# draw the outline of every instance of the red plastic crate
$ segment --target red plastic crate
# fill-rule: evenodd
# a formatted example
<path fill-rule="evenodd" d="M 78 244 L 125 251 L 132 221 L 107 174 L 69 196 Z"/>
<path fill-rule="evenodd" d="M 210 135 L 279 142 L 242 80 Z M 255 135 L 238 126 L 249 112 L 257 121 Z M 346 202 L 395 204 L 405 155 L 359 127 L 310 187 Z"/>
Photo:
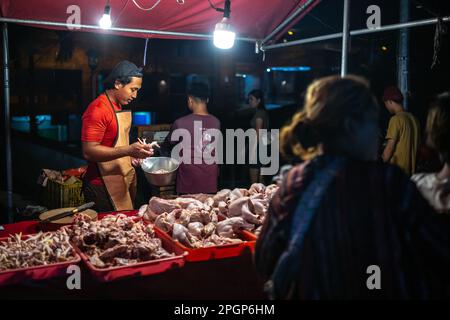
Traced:
<path fill-rule="evenodd" d="M 37 281 L 52 278 L 58 277 L 67 276 L 67 268 L 71 265 L 75 265 L 79 264 L 81 260 L 79 255 L 77 254 L 75 249 L 75 254 L 74 259 L 69 261 L 45 265 L 23 268 L 0 271 L 0 286 L 9 285 L 18 283 L 26 281 Z M 6 241 L 10 237 L 0 238 L 0 243 Z M 24 240 L 33 235 L 33 234 L 21 236 Z"/>
<path fill-rule="evenodd" d="M 248 238 L 252 240 L 250 241 L 256 241 L 258 237 L 257 235 L 252 232 L 247 230 L 243 230 L 242 232 L 245 233 Z"/>
<path fill-rule="evenodd" d="M 99 268 L 90 263 L 89 259 L 75 244 L 73 245 L 90 272 L 95 279 L 102 282 L 107 282 L 125 278 L 140 276 L 146 276 L 165 272 L 170 269 L 183 267 L 185 263 L 185 258 L 189 253 L 176 245 L 174 241 L 160 237 L 155 231 L 155 235 L 161 239 L 163 248 L 170 253 L 175 253 L 175 256 L 169 258 L 146 261 L 125 266 L 121 266 L 106 268 Z M 128 216 L 133 216 L 138 211 L 132 211 L 128 212 L 116 212 L 125 214 Z M 102 218 L 107 215 L 102 215 Z"/>
<path fill-rule="evenodd" d="M 254 251 L 255 241 L 255 237 L 249 233 L 244 231 L 240 233 L 241 238 L 245 242 L 240 243 L 209 247 L 195 249 L 187 248 L 182 244 L 175 240 L 169 235 L 165 232 L 158 228 L 159 227 L 154 226 L 155 233 L 162 238 L 167 240 L 172 241 L 182 250 L 183 250 L 189 253 L 186 257 L 186 261 L 191 262 L 204 261 L 208 260 L 228 258 L 235 257 L 241 255 L 244 251 L 249 250 L 252 252 Z"/>

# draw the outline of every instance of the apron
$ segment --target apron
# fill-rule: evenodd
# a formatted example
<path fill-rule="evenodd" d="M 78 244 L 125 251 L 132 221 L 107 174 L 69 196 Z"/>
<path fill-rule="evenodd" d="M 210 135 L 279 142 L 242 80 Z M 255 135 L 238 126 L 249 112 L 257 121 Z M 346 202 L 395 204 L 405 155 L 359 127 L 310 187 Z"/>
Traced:
<path fill-rule="evenodd" d="M 131 163 L 131 158 L 128 156 L 109 161 L 97 163 L 101 177 L 104 182 L 107 192 L 116 211 L 125 210 L 133 210 L 133 202 L 135 198 L 137 188 L 136 175 L 135 171 Z M 105 91 L 105 94 L 115 114 L 117 123 L 117 134 L 115 143 L 113 147 L 129 146 L 129 136 L 132 120 L 132 116 L 131 111 L 116 111 L 113 106 L 108 96 Z"/>

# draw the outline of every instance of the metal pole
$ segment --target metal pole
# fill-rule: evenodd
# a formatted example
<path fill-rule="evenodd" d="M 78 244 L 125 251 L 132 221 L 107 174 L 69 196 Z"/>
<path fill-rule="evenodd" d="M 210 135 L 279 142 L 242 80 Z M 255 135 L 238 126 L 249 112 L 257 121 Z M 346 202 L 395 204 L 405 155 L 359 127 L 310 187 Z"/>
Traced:
<path fill-rule="evenodd" d="M 344 0 L 343 17 L 343 26 L 342 49 L 341 72 L 341 77 L 345 77 L 347 75 L 348 65 L 349 42 L 350 38 L 350 34 L 349 30 L 350 24 L 349 20 L 350 18 L 349 14 L 350 8 L 350 0 Z"/>
<path fill-rule="evenodd" d="M 87 29 L 104 31 L 105 33 L 114 32 L 137 33 L 147 34 L 162 35 L 195 38 L 212 39 L 214 35 L 210 34 L 184 33 L 180 32 L 174 32 L 142 29 L 112 27 L 106 31 L 99 26 L 95 25 L 78 25 L 74 24 L 70 27 L 75 28 L 75 32 L 78 29 Z M 34 20 L 14 19 L 8 18 L 0 18 L 0 22 L 16 23 L 21 24 L 29 24 L 37 26 L 48 26 L 68 28 L 68 23 Z M 235 39 L 237 40 L 249 42 L 256 42 L 258 39 L 238 37 Z"/>
<path fill-rule="evenodd" d="M 290 16 L 284 21 L 267 36 L 262 40 L 262 45 L 268 41 L 275 35 L 279 32 L 284 28 L 293 20 L 300 14 L 306 10 L 311 4 L 315 2 L 315 0 L 308 0 L 300 7 Z"/>
<path fill-rule="evenodd" d="M 409 28 L 423 26 L 432 25 L 437 23 L 437 19 L 425 19 L 427 20 L 414 21 L 412 22 L 389 25 L 375 29 L 363 29 L 351 31 L 350 34 L 352 36 L 375 33 L 380 32 L 398 30 L 404 28 Z M 341 33 L 337 33 L 321 36 L 304 39 L 290 42 L 271 45 L 267 46 L 263 46 L 262 49 L 267 50 L 293 46 L 310 43 L 323 41 L 341 38 L 343 35 L 342 31 Z M 443 22 L 450 23 L 450 16 L 443 17 Z"/>
<path fill-rule="evenodd" d="M 409 31 L 406 27 L 400 30 L 399 38 L 398 61 L 398 86 L 404 97 L 404 102 L 403 107 L 408 111 L 408 103 L 409 81 Z M 409 0 L 400 0 L 400 22 L 403 23 L 407 22 L 409 19 Z"/>
<path fill-rule="evenodd" d="M 5 164 L 6 184 L 7 202 L 7 206 L 8 222 L 13 222 L 13 217 L 12 176 L 11 144 L 10 127 L 10 102 L 9 79 L 9 60 L 8 37 L 8 28 L 7 23 L 3 23 L 3 76 L 4 102 L 4 108 L 5 140 Z"/>

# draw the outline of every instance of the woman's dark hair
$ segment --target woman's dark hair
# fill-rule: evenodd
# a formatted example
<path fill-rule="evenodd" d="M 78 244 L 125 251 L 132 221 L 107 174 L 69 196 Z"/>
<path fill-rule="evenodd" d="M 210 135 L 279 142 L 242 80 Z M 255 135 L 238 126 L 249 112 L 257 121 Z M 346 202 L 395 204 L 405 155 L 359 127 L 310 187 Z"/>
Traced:
<path fill-rule="evenodd" d="M 379 108 L 366 80 L 356 76 L 349 76 L 342 78 L 338 76 L 330 76 L 315 81 L 308 87 L 303 109 L 294 115 L 290 123 L 281 130 L 280 145 L 282 153 L 287 156 L 299 157 L 305 160 L 310 159 L 322 152 L 321 148 L 328 151 L 345 154 L 358 158 L 363 158 L 372 145 L 377 127 L 378 112 Z M 367 129 L 376 128 L 372 131 Z M 359 142 L 358 147 L 355 142 Z"/>
<path fill-rule="evenodd" d="M 264 98 L 264 92 L 263 94 L 262 90 L 256 89 L 254 90 L 252 90 L 248 95 L 248 96 L 252 96 L 260 100 L 260 102 L 257 107 L 258 110 L 266 110 Z"/>
<path fill-rule="evenodd" d="M 439 95 L 434 102 L 428 114 L 426 128 L 429 144 L 439 152 L 444 162 L 450 163 L 450 92 L 446 92 Z"/>

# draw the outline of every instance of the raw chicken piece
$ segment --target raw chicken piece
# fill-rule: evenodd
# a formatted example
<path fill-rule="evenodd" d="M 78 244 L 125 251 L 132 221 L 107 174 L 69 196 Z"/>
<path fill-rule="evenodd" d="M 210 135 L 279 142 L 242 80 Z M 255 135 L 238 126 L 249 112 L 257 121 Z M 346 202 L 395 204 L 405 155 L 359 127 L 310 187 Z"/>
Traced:
<path fill-rule="evenodd" d="M 143 215 L 147 212 L 148 206 L 146 203 L 145 205 L 143 205 L 140 207 L 137 215 L 140 217 L 145 216 Z"/>
<path fill-rule="evenodd" d="M 204 204 L 200 201 L 196 199 L 192 198 L 185 198 L 179 197 L 174 200 L 181 208 L 185 209 L 189 207 L 190 208 L 203 208 Z"/>
<path fill-rule="evenodd" d="M 222 237 L 226 237 L 229 238 L 233 237 L 234 233 L 244 226 L 244 221 L 242 217 L 234 217 L 222 221 L 217 223 L 216 230 L 217 234 Z"/>
<path fill-rule="evenodd" d="M 205 238 L 206 238 L 212 235 L 216 229 L 216 226 L 213 222 L 209 223 L 203 228 L 202 233 L 202 237 Z"/>
<path fill-rule="evenodd" d="M 206 206 L 211 208 L 212 207 L 214 206 L 214 199 L 211 197 L 209 197 L 205 202 L 205 204 Z"/>
<path fill-rule="evenodd" d="M 156 197 L 152 197 L 149 202 L 147 212 L 147 217 L 150 221 L 154 221 L 156 219 L 157 215 L 167 212 L 168 213 L 176 209 L 181 208 L 178 204 L 173 201 L 160 198 Z"/>
<path fill-rule="evenodd" d="M 154 224 L 160 229 L 165 232 L 170 233 L 170 232 L 172 229 L 173 222 L 171 222 L 169 215 L 170 214 L 164 213 L 163 213 L 156 218 Z"/>
<path fill-rule="evenodd" d="M 192 245 L 188 237 L 188 229 L 182 225 L 177 223 L 174 223 L 173 225 L 172 238 L 189 247 L 192 247 Z"/>
<path fill-rule="evenodd" d="M 239 188 L 240 191 L 243 196 L 249 196 L 250 194 L 248 190 L 244 188 Z"/>
<path fill-rule="evenodd" d="M 218 208 L 220 213 L 227 215 L 227 212 L 228 210 L 226 202 L 222 201 L 221 200 L 218 204 Z"/>
<path fill-rule="evenodd" d="M 198 194 L 190 194 L 182 195 L 181 198 L 192 198 L 197 200 L 203 203 L 205 203 L 210 196 L 211 198 L 211 195 L 209 194 L 200 193 Z"/>
<path fill-rule="evenodd" d="M 257 215 L 261 215 L 261 216 L 265 215 L 265 214 L 267 210 L 264 205 L 264 201 L 262 200 L 250 199 L 248 203 L 248 206 L 251 211 Z"/>
<path fill-rule="evenodd" d="M 191 212 L 189 210 L 183 209 L 178 219 L 178 223 L 182 224 L 184 226 L 188 226 L 189 222 L 190 224 L 191 216 Z"/>
<path fill-rule="evenodd" d="M 244 220 L 244 224 L 242 228 L 249 231 L 253 231 L 255 229 L 255 225 Z"/>
<path fill-rule="evenodd" d="M 217 224 L 218 220 L 218 211 L 217 213 L 214 209 L 213 212 L 210 213 L 210 217 L 211 223 Z"/>
<path fill-rule="evenodd" d="M 229 197 L 230 200 L 228 201 L 233 202 L 235 200 L 240 198 L 244 196 L 242 192 L 240 191 L 242 190 L 238 188 L 234 188 L 236 189 L 232 189 L 234 190 L 230 192 Z"/>
<path fill-rule="evenodd" d="M 190 212 L 190 222 L 201 222 L 199 223 L 205 224 L 203 220 L 204 220 L 202 212 L 199 210 L 189 210 Z"/>
<path fill-rule="evenodd" d="M 279 187 L 279 186 L 275 184 L 270 184 L 272 185 L 267 186 L 265 190 L 265 194 L 269 197 L 270 200 L 277 191 L 278 191 Z"/>
<path fill-rule="evenodd" d="M 260 183 L 256 183 L 252 184 L 249 190 L 249 192 L 251 195 L 256 194 L 264 193 L 266 188 L 264 184 Z"/>
<path fill-rule="evenodd" d="M 230 201 L 228 212 L 228 217 L 231 217 L 242 216 L 242 207 L 248 203 L 246 202 L 250 199 L 247 197 L 242 197 L 240 198 L 235 200 L 231 202 Z"/>
<path fill-rule="evenodd" d="M 267 196 L 263 193 L 257 193 L 259 194 L 254 194 L 250 196 L 250 199 L 261 200 L 266 200 L 267 198 Z"/>
<path fill-rule="evenodd" d="M 231 244 L 236 243 L 240 243 L 243 241 L 240 239 L 234 238 L 222 237 L 216 234 L 214 234 L 210 237 L 209 242 L 209 246 L 213 246 Z"/>
<path fill-rule="evenodd" d="M 183 209 L 176 209 L 169 213 L 168 213 L 167 217 L 167 221 L 172 224 L 176 222 L 176 221 L 180 216 Z"/>
<path fill-rule="evenodd" d="M 205 225 L 211 222 L 211 216 L 209 212 L 210 211 L 202 210 L 201 213 L 202 220 L 201 222 Z"/>
<path fill-rule="evenodd" d="M 261 222 L 258 218 L 258 216 L 252 213 L 249 208 L 248 203 L 249 201 L 243 205 L 242 208 L 242 218 L 246 220 L 248 222 L 252 223 L 256 225 L 260 225 L 261 223 Z"/>
<path fill-rule="evenodd" d="M 230 194 L 231 190 L 227 189 L 221 189 L 217 194 L 213 196 L 214 206 L 216 206 L 221 202 L 225 202 Z"/>
<path fill-rule="evenodd" d="M 204 229 L 204 225 L 202 223 L 198 222 L 191 222 L 193 223 L 189 223 L 187 227 L 188 227 L 188 231 L 194 236 L 200 238 L 201 236 L 202 230 Z"/>

